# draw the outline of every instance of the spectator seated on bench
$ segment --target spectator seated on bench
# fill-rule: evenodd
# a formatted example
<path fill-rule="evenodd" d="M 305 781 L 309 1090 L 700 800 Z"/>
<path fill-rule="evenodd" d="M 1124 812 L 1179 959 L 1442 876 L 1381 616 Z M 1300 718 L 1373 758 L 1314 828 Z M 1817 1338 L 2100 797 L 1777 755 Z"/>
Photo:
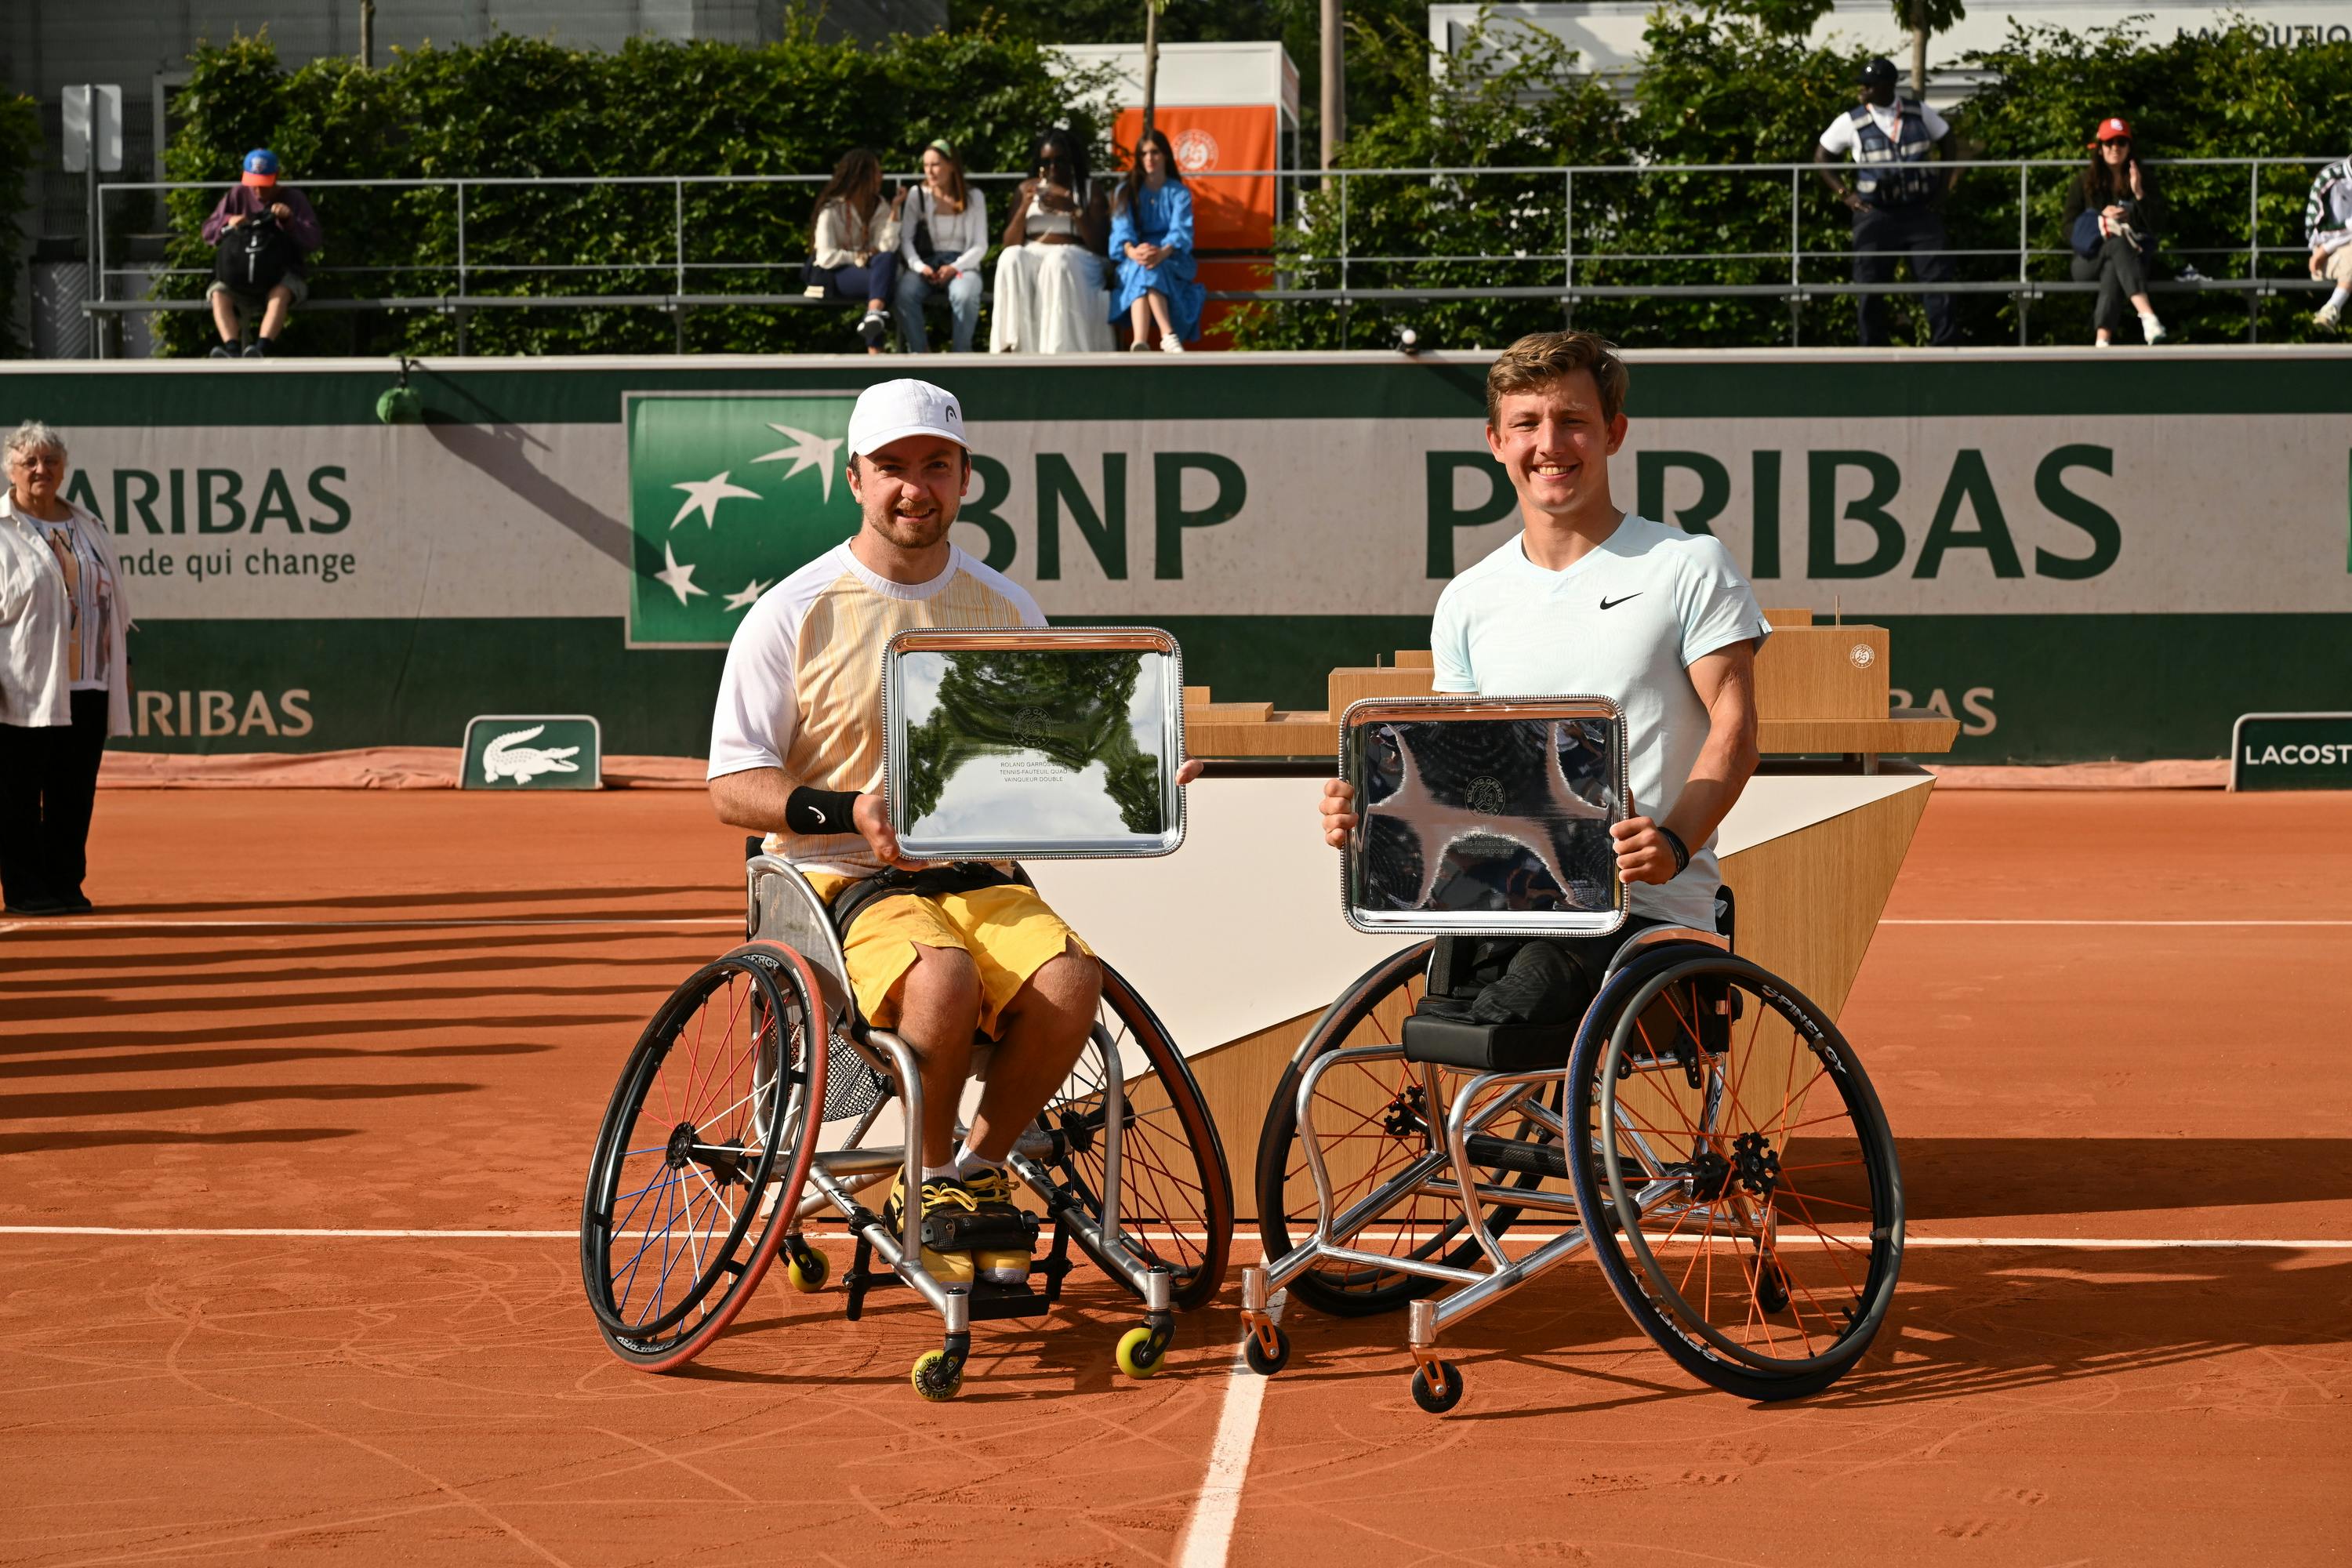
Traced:
<path fill-rule="evenodd" d="M 940 139 L 928 144 L 920 158 L 925 182 L 908 195 L 901 213 L 900 268 L 896 293 L 900 334 L 909 353 L 929 352 L 924 307 L 929 300 L 945 296 L 952 320 L 952 352 L 971 353 L 982 294 L 982 265 L 990 243 L 985 196 L 968 186 L 962 162 L 950 142 Z"/>
<path fill-rule="evenodd" d="M 236 357 L 246 319 L 258 319 L 255 343 L 242 350 L 246 357 L 265 357 L 273 352 L 293 308 L 308 300 L 307 258 L 322 246 L 322 231 L 313 209 L 299 190 L 279 184 L 280 162 L 272 151 L 257 148 L 243 159 L 241 184 L 224 195 L 201 230 L 205 242 L 215 247 L 215 277 L 207 294 L 220 339 L 210 357 Z"/>
<path fill-rule="evenodd" d="M 859 147 L 845 154 L 817 200 L 814 216 L 814 233 L 806 294 L 815 298 L 866 300 L 866 310 L 857 329 L 869 354 L 881 353 L 899 258 L 899 198 L 883 198 L 881 169 L 874 153 Z"/>

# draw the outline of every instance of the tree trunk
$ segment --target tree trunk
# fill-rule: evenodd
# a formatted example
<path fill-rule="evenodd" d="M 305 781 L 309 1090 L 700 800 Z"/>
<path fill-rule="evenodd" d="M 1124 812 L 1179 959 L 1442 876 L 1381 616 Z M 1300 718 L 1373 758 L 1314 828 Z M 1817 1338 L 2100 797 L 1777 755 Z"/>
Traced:
<path fill-rule="evenodd" d="M 376 6 L 375 0 L 360 0 L 360 37 L 359 62 L 362 69 L 373 69 L 373 37 Z"/>
<path fill-rule="evenodd" d="M 1927 63 L 1929 37 L 1927 19 L 1925 0 L 1911 0 L 1912 66 L 1911 76 L 1915 97 L 1924 104 L 1927 89 Z"/>
<path fill-rule="evenodd" d="M 1320 163 L 1326 170 L 1333 165 L 1338 147 L 1344 135 L 1344 57 L 1342 44 L 1341 0 L 1320 0 Z"/>
<path fill-rule="evenodd" d="M 1149 142 L 1154 129 L 1156 97 L 1156 77 L 1159 49 L 1158 21 L 1161 0 L 1146 0 L 1146 19 L 1140 126 L 1134 152 L 1134 162 L 1139 166 L 1142 147 Z"/>

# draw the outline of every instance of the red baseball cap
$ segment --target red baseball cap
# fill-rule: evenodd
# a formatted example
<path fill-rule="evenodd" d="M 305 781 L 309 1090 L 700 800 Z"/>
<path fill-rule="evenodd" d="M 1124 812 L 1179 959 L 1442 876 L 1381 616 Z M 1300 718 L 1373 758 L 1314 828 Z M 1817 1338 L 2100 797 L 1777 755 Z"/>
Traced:
<path fill-rule="evenodd" d="M 2132 140 L 2132 131 L 2128 121 L 2120 117 L 2109 117 L 2100 123 L 2095 133 L 2093 145 L 2112 140 Z"/>

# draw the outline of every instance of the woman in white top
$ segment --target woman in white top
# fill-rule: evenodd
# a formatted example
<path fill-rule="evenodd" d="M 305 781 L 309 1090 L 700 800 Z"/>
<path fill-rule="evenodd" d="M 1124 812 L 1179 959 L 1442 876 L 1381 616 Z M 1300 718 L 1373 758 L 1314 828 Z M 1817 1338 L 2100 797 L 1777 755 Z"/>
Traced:
<path fill-rule="evenodd" d="M 901 210 L 900 269 L 896 296 L 901 335 L 909 353 L 929 352 L 924 309 L 927 300 L 944 292 L 950 307 L 953 352 L 971 352 L 982 297 L 982 267 L 990 241 L 984 196 L 968 186 L 961 160 L 948 141 L 935 140 L 927 146 L 920 160 L 925 183 L 910 194 Z"/>
<path fill-rule="evenodd" d="M 816 201 L 808 293 L 816 297 L 854 300 L 864 296 L 867 308 L 857 328 L 869 354 L 880 354 L 899 259 L 898 198 L 884 200 L 879 162 L 872 152 L 859 147 L 845 154 Z"/>
<path fill-rule="evenodd" d="M 92 907 L 82 892 L 88 836 L 100 758 L 108 735 L 131 733 L 125 633 L 130 616 L 109 535 L 100 519 L 59 496 L 67 470 L 67 450 L 60 437 L 46 424 L 28 420 L 8 437 L 4 447 L 7 489 L 0 497 L 0 890 L 8 914 L 87 913 Z"/>
<path fill-rule="evenodd" d="M 1109 228 L 1108 190 L 1091 184 L 1084 148 L 1067 132 L 1056 127 L 1040 139 L 1036 176 L 1022 184 L 1003 234 L 992 313 L 992 352 L 1052 353 L 1113 350 L 1116 345 L 1108 318 L 1109 294 L 1104 284 L 1104 252 Z"/>

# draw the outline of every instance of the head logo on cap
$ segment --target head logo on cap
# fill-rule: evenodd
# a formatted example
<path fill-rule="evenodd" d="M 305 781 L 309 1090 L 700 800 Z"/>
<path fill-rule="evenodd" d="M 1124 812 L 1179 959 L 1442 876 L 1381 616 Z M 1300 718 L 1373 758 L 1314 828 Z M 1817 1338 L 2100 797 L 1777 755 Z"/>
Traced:
<path fill-rule="evenodd" d="M 279 161 L 274 152 L 267 149 L 256 149 L 246 154 L 242 165 L 242 182 L 245 185 L 264 187 L 274 185 L 279 174 Z"/>
<path fill-rule="evenodd" d="M 919 434 L 941 437 L 969 448 L 961 410 L 956 398 L 942 388 L 917 379 L 906 378 L 877 384 L 866 389 L 859 396 L 849 419 L 846 444 L 848 457 L 868 454 L 900 439 Z"/>

